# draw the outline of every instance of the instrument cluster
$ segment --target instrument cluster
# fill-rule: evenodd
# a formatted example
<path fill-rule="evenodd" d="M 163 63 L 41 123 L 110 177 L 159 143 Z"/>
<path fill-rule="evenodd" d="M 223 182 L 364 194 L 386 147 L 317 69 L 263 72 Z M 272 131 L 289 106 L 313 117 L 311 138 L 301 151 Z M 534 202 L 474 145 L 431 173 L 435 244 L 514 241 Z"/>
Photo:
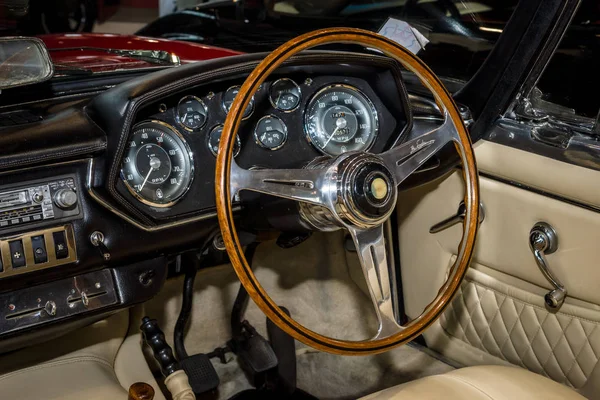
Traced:
<path fill-rule="evenodd" d="M 245 167 L 264 166 L 266 162 L 281 158 L 280 169 L 294 160 L 307 162 L 319 155 L 334 156 L 350 151 L 369 151 L 378 138 L 382 112 L 387 116 L 388 121 L 393 119 L 366 82 L 360 79 L 348 79 L 283 77 L 263 84 L 252 99 L 244 113 L 234 152 L 239 164 Z M 214 182 L 209 181 L 211 173 L 214 174 L 214 160 L 218 152 L 224 121 L 240 89 L 240 85 L 228 85 L 219 90 L 215 87 L 201 88 L 170 98 L 138 116 L 138 123 L 133 127 L 122 162 L 121 181 L 135 199 L 156 209 L 169 208 L 184 198 L 197 176 L 204 171 L 203 184 L 210 186 L 206 191 L 212 195 Z"/>

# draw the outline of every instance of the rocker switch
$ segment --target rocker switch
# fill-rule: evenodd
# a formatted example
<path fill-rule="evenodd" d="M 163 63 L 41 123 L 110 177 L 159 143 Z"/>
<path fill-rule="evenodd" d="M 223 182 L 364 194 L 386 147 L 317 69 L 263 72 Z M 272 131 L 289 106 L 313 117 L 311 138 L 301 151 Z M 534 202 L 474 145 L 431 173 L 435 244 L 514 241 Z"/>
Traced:
<path fill-rule="evenodd" d="M 53 237 L 55 253 L 57 259 L 63 259 L 69 257 L 69 252 L 64 231 L 60 231 L 58 232 L 53 232 Z"/>
<path fill-rule="evenodd" d="M 11 260 L 13 268 L 18 268 L 26 266 L 26 261 L 23 244 L 22 240 L 17 240 L 9 242 L 9 247 L 11 254 Z"/>
<path fill-rule="evenodd" d="M 45 241 L 43 235 L 35 236 L 31 238 L 32 245 L 35 264 L 39 264 L 44 263 L 48 261 L 48 259 Z"/>

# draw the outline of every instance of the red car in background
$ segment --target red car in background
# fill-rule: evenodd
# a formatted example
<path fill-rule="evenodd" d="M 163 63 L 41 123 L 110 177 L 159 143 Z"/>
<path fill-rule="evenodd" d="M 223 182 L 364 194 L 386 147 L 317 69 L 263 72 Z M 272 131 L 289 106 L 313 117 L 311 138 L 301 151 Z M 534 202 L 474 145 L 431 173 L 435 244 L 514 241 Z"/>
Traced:
<path fill-rule="evenodd" d="M 240 52 L 225 49 L 211 46 L 179 41 L 149 38 L 129 35 L 78 33 L 66 34 L 42 35 L 38 36 L 45 44 L 49 51 L 55 66 L 55 75 L 75 69 L 96 73 L 120 70 L 136 70 L 148 68 L 161 68 L 241 54 Z"/>

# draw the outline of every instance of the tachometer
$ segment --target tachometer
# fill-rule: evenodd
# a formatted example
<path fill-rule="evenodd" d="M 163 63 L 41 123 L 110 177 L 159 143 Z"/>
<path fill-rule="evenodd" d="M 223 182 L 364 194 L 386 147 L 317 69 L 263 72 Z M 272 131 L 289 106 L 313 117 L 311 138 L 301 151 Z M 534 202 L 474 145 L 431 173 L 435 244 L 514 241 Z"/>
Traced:
<path fill-rule="evenodd" d="M 305 132 L 309 141 L 319 150 L 326 154 L 334 156 L 350 151 L 366 151 L 371 147 L 378 133 L 378 117 L 376 109 L 370 100 L 356 88 L 341 84 L 335 84 L 322 89 L 315 94 L 308 105 L 305 114 Z"/>
<path fill-rule="evenodd" d="M 193 166 L 192 153 L 182 136 L 171 126 L 159 121 L 147 121 L 139 124 L 134 127 L 122 164 L 121 176 L 128 190 L 139 200 L 146 204 L 158 207 L 167 207 L 172 205 L 186 193 L 191 183 L 193 176 Z"/>

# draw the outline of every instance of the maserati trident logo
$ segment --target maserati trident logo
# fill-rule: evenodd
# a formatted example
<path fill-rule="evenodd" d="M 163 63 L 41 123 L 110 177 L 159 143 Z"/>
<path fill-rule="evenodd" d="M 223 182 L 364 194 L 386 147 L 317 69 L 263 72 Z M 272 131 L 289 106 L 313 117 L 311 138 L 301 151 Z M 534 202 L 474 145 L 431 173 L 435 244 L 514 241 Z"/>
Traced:
<path fill-rule="evenodd" d="M 410 153 L 411 155 L 423 149 L 424 148 L 428 147 L 435 143 L 434 139 L 427 141 L 423 141 L 422 139 L 418 139 L 415 145 L 411 145 L 410 149 Z"/>

